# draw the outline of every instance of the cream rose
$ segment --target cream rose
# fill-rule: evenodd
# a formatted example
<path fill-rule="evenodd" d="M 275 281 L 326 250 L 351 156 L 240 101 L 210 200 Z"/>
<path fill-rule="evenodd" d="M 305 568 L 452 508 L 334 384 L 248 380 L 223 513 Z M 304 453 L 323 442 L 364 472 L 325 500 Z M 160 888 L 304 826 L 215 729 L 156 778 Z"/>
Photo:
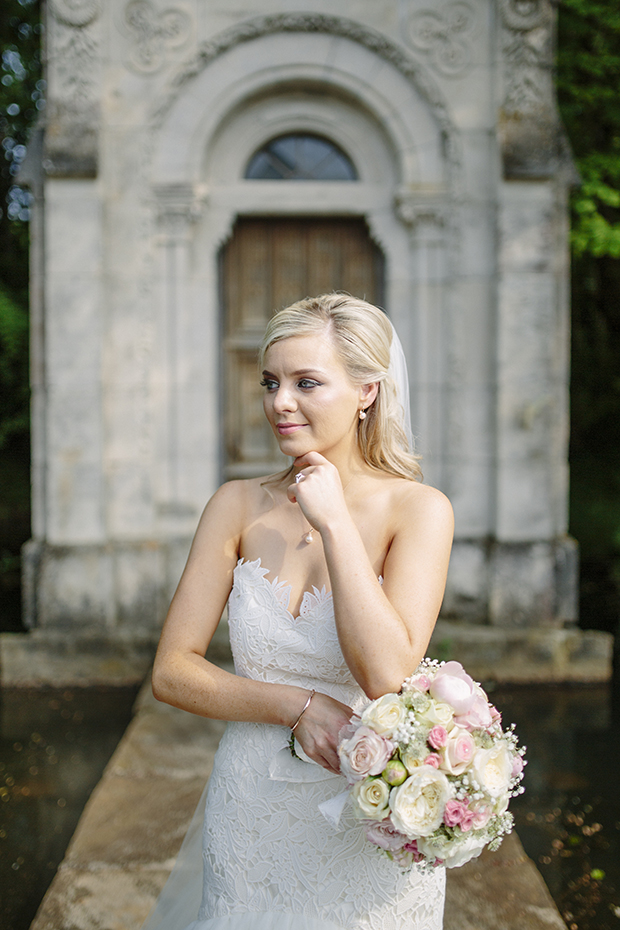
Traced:
<path fill-rule="evenodd" d="M 422 765 L 399 787 L 393 789 L 390 798 L 391 820 L 398 831 L 412 838 L 428 836 L 436 830 L 442 822 L 445 805 L 452 796 L 452 789 L 445 775 L 429 765 Z"/>
<path fill-rule="evenodd" d="M 434 726 L 442 726 L 449 732 L 454 725 L 454 715 L 452 707 L 447 703 L 431 700 L 428 707 L 417 715 L 417 719 L 422 723 L 430 728 Z"/>
<path fill-rule="evenodd" d="M 454 868 L 459 867 L 474 858 L 480 855 L 485 845 L 486 840 L 474 834 L 469 834 L 456 844 L 446 837 L 427 839 L 421 839 L 417 841 L 418 848 L 431 862 L 436 858 L 442 860 L 446 868 Z"/>
<path fill-rule="evenodd" d="M 481 749 L 476 753 L 472 767 L 472 773 L 483 791 L 492 798 L 498 799 L 506 794 L 511 777 L 513 760 L 510 752 L 504 742 L 500 742 L 490 749 Z"/>
<path fill-rule="evenodd" d="M 355 813 L 357 817 L 365 819 L 384 820 L 389 814 L 388 804 L 390 793 L 390 786 L 381 778 L 372 778 L 362 782 L 358 782 L 353 786 L 352 793 L 355 804 Z"/>
<path fill-rule="evenodd" d="M 393 736 L 398 729 L 406 721 L 407 710 L 400 698 L 396 695 L 391 693 L 382 696 L 366 707 L 361 716 L 362 723 L 383 736 L 388 737 Z"/>

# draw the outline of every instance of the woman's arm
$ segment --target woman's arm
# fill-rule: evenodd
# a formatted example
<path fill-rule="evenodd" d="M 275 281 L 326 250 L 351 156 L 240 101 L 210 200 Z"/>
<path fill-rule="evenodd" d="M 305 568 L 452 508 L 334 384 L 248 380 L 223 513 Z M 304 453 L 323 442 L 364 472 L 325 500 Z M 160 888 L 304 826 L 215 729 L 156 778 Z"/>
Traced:
<path fill-rule="evenodd" d="M 201 518 L 183 574 L 171 604 L 162 632 L 153 670 L 153 693 L 157 699 L 202 716 L 231 721 L 250 721 L 291 726 L 297 718 L 308 698 L 308 690 L 292 686 L 259 682 L 235 676 L 207 661 L 204 656 L 218 623 L 232 586 L 233 573 L 238 557 L 240 535 L 246 521 L 247 483 L 231 482 L 218 490 L 207 506 Z M 326 695 L 316 694 L 304 716 L 305 728 L 301 738 L 305 751 L 320 764 L 334 771 L 339 771 L 335 745 L 338 732 L 350 718 L 351 710 Z"/>
<path fill-rule="evenodd" d="M 313 452 L 303 459 L 315 467 L 304 481 L 291 491 L 302 505 L 307 500 L 306 515 L 321 533 L 332 589 L 336 621 L 341 648 L 350 670 L 367 695 L 373 699 L 391 691 L 398 691 L 404 679 L 411 674 L 425 653 L 443 598 L 453 532 L 453 515 L 450 503 L 440 491 L 415 483 L 398 483 L 399 493 L 393 496 L 389 518 L 395 530 L 385 562 L 383 586 L 379 584 L 357 528 L 344 503 L 328 486 L 333 483 L 332 466 L 322 457 Z M 317 496 L 324 495 L 320 505 Z"/>

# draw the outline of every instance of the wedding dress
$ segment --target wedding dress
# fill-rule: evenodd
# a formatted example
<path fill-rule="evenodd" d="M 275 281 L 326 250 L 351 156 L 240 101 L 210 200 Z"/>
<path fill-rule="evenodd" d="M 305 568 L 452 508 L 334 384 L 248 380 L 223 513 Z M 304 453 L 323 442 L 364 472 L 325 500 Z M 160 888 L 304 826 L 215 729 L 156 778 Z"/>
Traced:
<path fill-rule="evenodd" d="M 346 781 L 317 765 L 292 758 L 288 747 L 289 730 L 273 725 L 230 722 L 218 749 L 207 793 L 202 842 L 204 884 L 198 917 L 185 930 L 430 930 L 442 930 L 445 870 L 439 867 L 428 874 L 417 867 L 406 873 L 366 840 L 362 826 L 347 805 L 337 826 L 329 822 L 318 807 L 346 789 Z M 337 638 L 331 594 L 324 589 L 305 593 L 298 618 L 289 611 L 290 586 L 277 580 L 269 581 L 260 561 L 241 561 L 237 565 L 229 605 L 230 639 L 237 675 L 255 680 L 290 684 L 326 693 L 359 711 L 367 700 L 346 665 Z M 169 917 L 146 925 L 146 930 L 183 930 Z M 187 886 L 174 885 L 174 874 L 163 894 L 187 896 Z"/>

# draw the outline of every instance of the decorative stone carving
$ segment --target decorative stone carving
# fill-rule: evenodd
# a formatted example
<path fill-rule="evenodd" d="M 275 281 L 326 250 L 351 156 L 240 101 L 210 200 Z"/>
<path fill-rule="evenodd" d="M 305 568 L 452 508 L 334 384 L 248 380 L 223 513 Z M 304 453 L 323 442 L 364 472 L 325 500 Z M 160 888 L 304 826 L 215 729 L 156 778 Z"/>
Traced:
<path fill-rule="evenodd" d="M 44 167 L 48 174 L 61 177 L 94 177 L 97 171 L 100 67 L 100 41 L 101 21 L 98 17 L 101 7 L 100 0 L 52 0 L 47 42 L 48 48 L 48 82 L 49 90 L 46 123 Z"/>
<path fill-rule="evenodd" d="M 431 223 L 437 227 L 445 227 L 448 222 L 448 206 L 443 203 L 426 201 L 411 191 L 398 191 L 394 198 L 394 206 L 398 216 L 404 224 L 413 228 L 421 222 Z"/>
<path fill-rule="evenodd" d="M 73 27 L 84 27 L 93 21 L 99 14 L 101 7 L 101 0 L 50 0 L 50 8 L 53 15 L 56 20 L 65 25 Z"/>
<path fill-rule="evenodd" d="M 424 10 L 413 13 L 410 19 L 408 39 L 412 46 L 428 54 L 431 64 L 440 72 L 448 76 L 456 76 L 465 72 L 471 63 L 472 57 L 472 42 L 476 16 L 475 11 L 468 3 L 456 2 L 445 5 L 442 10 Z"/>
<path fill-rule="evenodd" d="M 237 24 L 202 45 L 193 60 L 189 62 L 172 83 L 168 96 L 157 106 L 152 115 L 153 124 L 158 125 L 186 84 L 204 70 L 211 62 L 237 45 L 275 33 L 323 33 L 348 39 L 361 45 L 392 65 L 412 83 L 428 103 L 445 136 L 447 158 L 455 167 L 459 161 L 459 150 L 455 128 L 442 94 L 426 72 L 401 48 L 385 36 L 352 20 L 323 14 L 289 13 L 260 16 Z"/>
<path fill-rule="evenodd" d="M 499 0 L 505 25 L 510 29 L 527 31 L 547 24 L 550 18 L 551 11 L 547 0 Z"/>
<path fill-rule="evenodd" d="M 158 220 L 166 235 L 173 240 L 178 240 L 186 235 L 189 225 L 201 216 L 208 197 L 206 187 L 196 187 L 192 184 L 182 183 L 159 185 L 154 189 L 154 193 Z"/>
<path fill-rule="evenodd" d="M 506 177 L 546 177 L 555 170 L 560 156 L 560 130 L 555 107 L 552 75 L 553 59 L 553 13 L 551 0 L 500 0 L 503 17 L 502 42 L 502 59 L 504 63 L 504 90 L 499 129 Z"/>
<path fill-rule="evenodd" d="M 186 10 L 178 8 L 165 10 L 160 14 L 148 0 L 132 0 L 125 9 L 125 21 L 134 39 L 135 44 L 129 56 L 128 63 L 133 70 L 142 73 L 152 73 L 160 69 L 166 60 L 168 50 L 182 45 L 188 40 L 192 30 L 192 18 Z"/>

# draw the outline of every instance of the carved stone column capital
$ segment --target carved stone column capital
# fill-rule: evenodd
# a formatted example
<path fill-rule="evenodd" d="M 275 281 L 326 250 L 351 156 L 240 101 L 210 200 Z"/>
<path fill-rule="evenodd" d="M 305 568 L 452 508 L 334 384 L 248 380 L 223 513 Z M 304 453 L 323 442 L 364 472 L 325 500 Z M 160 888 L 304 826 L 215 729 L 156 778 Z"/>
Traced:
<path fill-rule="evenodd" d="M 413 229 L 422 224 L 433 226 L 438 229 L 446 227 L 448 219 L 448 205 L 438 200 L 429 200 L 417 193 L 405 190 L 396 192 L 394 199 L 395 211 L 402 222 Z"/>
<path fill-rule="evenodd" d="M 157 185 L 153 190 L 158 223 L 167 237 L 173 240 L 183 239 L 190 227 L 202 214 L 208 198 L 206 186 L 202 185 L 195 185 L 185 182 Z"/>

